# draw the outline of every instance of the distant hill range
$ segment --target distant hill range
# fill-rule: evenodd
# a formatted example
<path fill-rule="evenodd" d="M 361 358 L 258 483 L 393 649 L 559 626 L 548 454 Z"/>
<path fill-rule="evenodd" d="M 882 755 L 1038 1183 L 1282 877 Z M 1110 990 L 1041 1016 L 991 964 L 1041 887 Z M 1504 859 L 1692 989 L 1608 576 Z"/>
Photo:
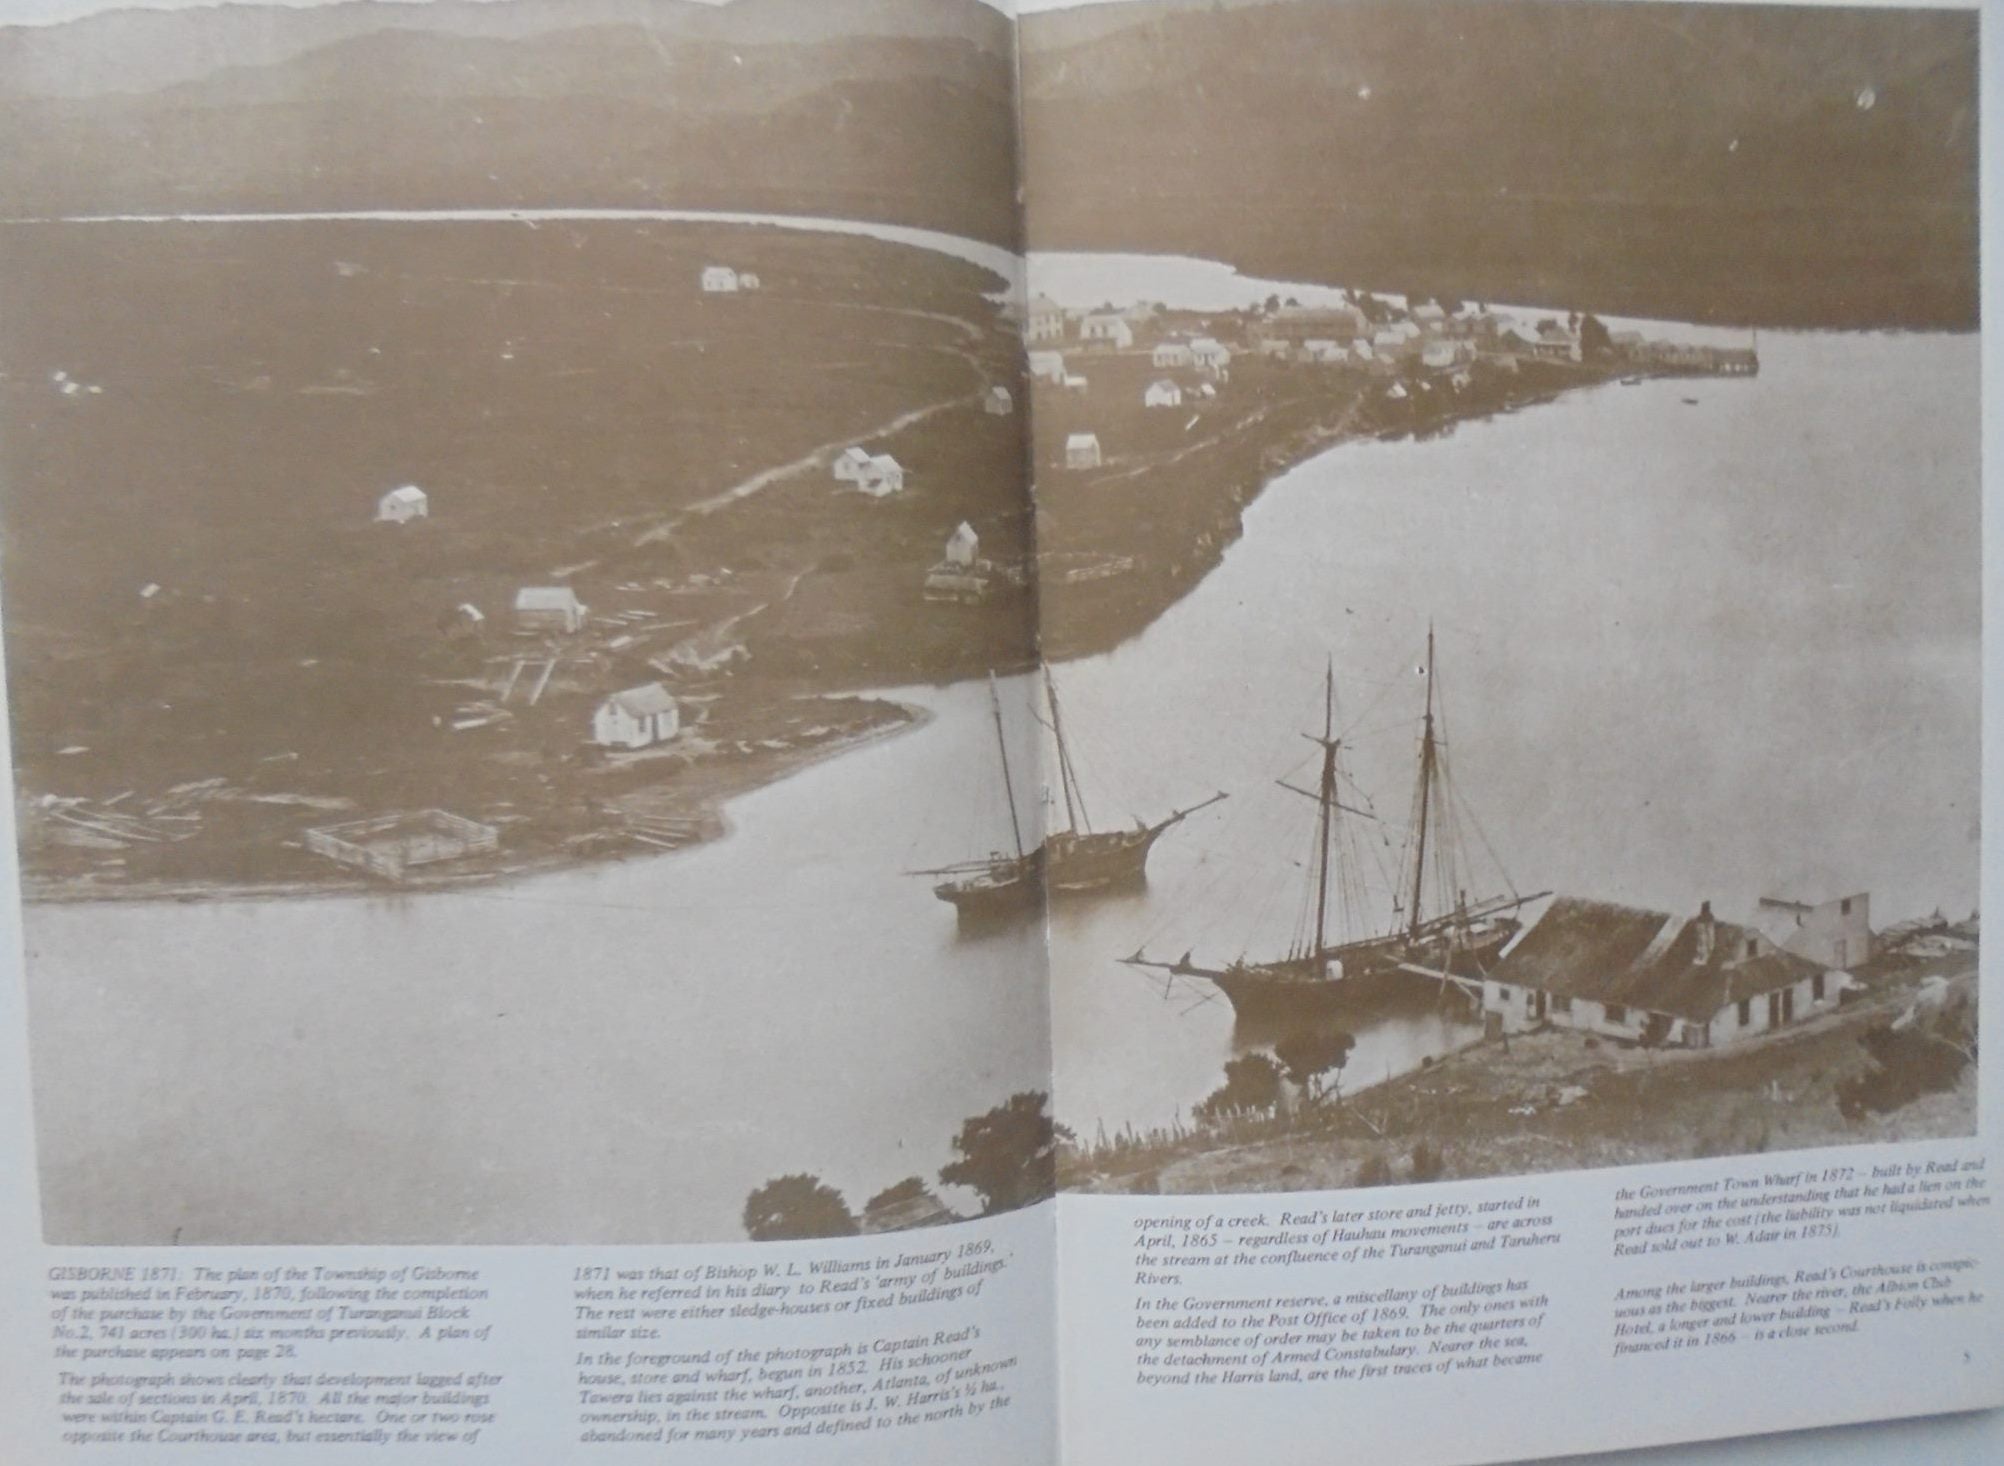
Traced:
<path fill-rule="evenodd" d="M 0 212 L 15 216 L 57 213 L 591 205 L 697 207 L 830 213 L 938 228 L 1007 243 L 1015 234 L 1012 23 L 979 0 L 738 0 L 720 7 L 679 0 L 436 0 L 424 5 L 351 1 L 309 8 L 241 3 L 175 11 L 117 9 L 61 25 L 0 27 Z"/>
<path fill-rule="evenodd" d="M 1977 17 L 1970 11 L 1596 3 L 1544 0 L 1477 3 L 1347 0 L 1342 3 L 1156 2 L 1025 16 L 1020 23 L 1030 241 L 1035 246 L 1181 253 L 1226 260 L 1248 273 L 1474 299 L 1565 305 L 1613 313 L 1770 325 L 1971 327 L 1977 320 Z"/>

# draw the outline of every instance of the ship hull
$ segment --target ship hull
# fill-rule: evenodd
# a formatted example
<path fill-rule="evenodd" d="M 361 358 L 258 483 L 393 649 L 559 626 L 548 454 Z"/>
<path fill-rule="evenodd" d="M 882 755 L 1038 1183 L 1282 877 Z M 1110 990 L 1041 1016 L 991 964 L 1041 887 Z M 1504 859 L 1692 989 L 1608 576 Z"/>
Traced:
<path fill-rule="evenodd" d="M 954 906 L 964 926 L 988 926 L 1007 922 L 1042 910 L 1046 900 L 1083 897 L 1145 885 L 1147 856 L 1162 829 L 1158 827 L 1131 831 L 1084 833 L 1066 832 L 1052 835 L 1041 849 L 1020 862 L 1010 859 L 972 874 L 934 886 L 935 895 Z"/>
<path fill-rule="evenodd" d="M 1056 897 L 1145 885 L 1147 860 L 1160 828 L 1096 833 L 1061 833 L 1050 836 L 1044 850 L 1049 890 Z"/>
<path fill-rule="evenodd" d="M 1001 861 L 986 869 L 935 885 L 935 896 L 953 905 L 963 927 L 985 927 L 1008 923 L 1043 910 L 1045 890 L 1041 856 L 1034 854 L 1023 859 Z"/>
<path fill-rule="evenodd" d="M 1458 977 L 1477 979 L 1520 927 L 1514 920 L 1494 922 L 1449 952 L 1444 943 L 1390 939 L 1355 945 L 1340 952 L 1344 969 L 1342 976 L 1317 976 L 1308 963 L 1250 964 L 1212 975 L 1208 979 L 1225 995 L 1241 1025 L 1272 1031 L 1373 1014 L 1428 988 L 1431 980 L 1408 967 L 1447 972 Z"/>

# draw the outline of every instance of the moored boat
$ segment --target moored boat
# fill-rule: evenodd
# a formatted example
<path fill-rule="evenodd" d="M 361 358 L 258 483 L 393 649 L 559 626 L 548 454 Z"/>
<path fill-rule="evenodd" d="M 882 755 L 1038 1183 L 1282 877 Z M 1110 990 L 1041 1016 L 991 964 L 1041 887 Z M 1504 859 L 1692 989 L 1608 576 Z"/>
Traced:
<path fill-rule="evenodd" d="M 1322 749 L 1320 780 L 1315 790 L 1283 786 L 1314 799 L 1319 810 L 1315 853 L 1309 877 L 1313 914 L 1311 933 L 1278 958 L 1242 958 L 1222 966 L 1200 966 L 1189 953 L 1170 962 L 1150 958 L 1141 950 L 1122 960 L 1129 965 L 1208 983 L 1226 998 L 1244 1025 L 1284 1029 L 1364 1013 L 1425 983 L 1450 991 L 1471 992 L 1522 927 L 1516 913 L 1543 895 L 1502 894 L 1471 902 L 1456 878 L 1461 864 L 1451 818 L 1457 797 L 1449 782 L 1435 696 L 1433 633 L 1429 630 L 1424 671 L 1427 686 L 1409 848 L 1410 877 L 1395 900 L 1391 921 L 1375 932 L 1345 940 L 1332 935 L 1331 899 L 1339 877 L 1340 817 L 1376 817 L 1343 799 L 1342 738 L 1336 733 L 1333 666 L 1325 678 L 1323 731 L 1305 735 Z M 1444 902 L 1438 894 L 1443 886 L 1455 894 Z"/>

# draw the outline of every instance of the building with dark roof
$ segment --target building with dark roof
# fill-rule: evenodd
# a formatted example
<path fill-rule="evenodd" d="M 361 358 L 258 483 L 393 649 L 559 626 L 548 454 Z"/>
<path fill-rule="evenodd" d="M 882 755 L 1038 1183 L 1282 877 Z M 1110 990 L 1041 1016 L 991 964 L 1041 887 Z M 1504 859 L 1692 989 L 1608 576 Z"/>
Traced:
<path fill-rule="evenodd" d="M 1560 896 L 1505 954 L 1483 981 L 1483 1008 L 1491 1030 L 1510 1031 L 1547 1022 L 1643 1043 L 1706 1048 L 1777 1029 L 1835 1005 L 1847 978 L 1829 964 L 1786 949 L 1756 928 L 1718 921 L 1706 902 L 1696 917 L 1682 920 L 1669 914 L 1602 902 Z"/>

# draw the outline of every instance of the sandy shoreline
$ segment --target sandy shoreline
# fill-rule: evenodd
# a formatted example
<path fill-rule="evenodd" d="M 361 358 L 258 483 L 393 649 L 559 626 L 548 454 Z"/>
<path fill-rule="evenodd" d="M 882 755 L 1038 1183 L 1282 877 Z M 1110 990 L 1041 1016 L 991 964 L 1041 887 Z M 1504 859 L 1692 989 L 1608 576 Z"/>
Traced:
<path fill-rule="evenodd" d="M 731 800 L 777 785 L 815 765 L 921 728 L 932 721 L 934 714 L 917 705 L 880 697 L 871 700 L 898 711 L 898 716 L 862 733 L 736 763 L 713 779 L 689 801 L 691 814 L 704 820 L 703 834 L 675 850 L 630 849 L 591 857 L 551 853 L 472 869 L 462 868 L 414 876 L 395 884 L 329 872 L 327 880 L 260 883 L 133 883 L 112 887 L 76 880 L 42 880 L 23 874 L 23 902 L 32 905 L 58 905 L 233 901 L 239 902 L 428 895 L 508 884 L 539 876 L 640 860 L 664 859 L 717 843 L 732 833 L 727 810 Z"/>

